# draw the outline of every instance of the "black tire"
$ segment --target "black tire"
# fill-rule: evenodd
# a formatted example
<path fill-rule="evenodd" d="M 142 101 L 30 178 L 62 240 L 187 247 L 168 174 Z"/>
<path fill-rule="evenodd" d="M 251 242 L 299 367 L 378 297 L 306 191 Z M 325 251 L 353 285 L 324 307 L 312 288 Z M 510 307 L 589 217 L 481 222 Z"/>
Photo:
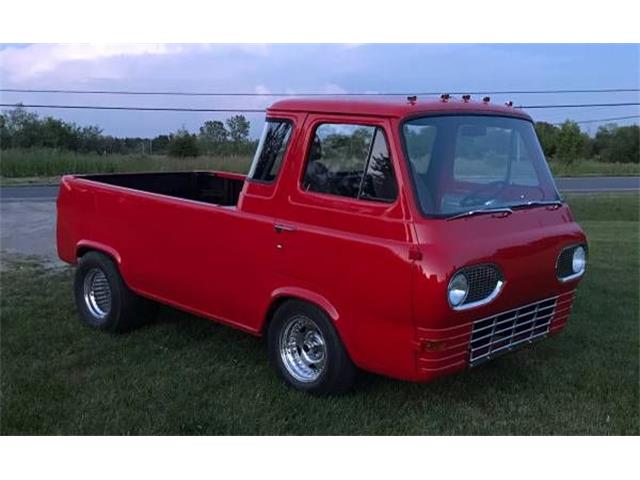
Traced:
<path fill-rule="evenodd" d="M 81 321 L 91 327 L 110 332 L 123 332 L 128 331 L 140 325 L 152 315 L 154 307 L 152 303 L 134 294 L 125 284 L 116 265 L 111 258 L 101 253 L 93 251 L 86 254 L 81 258 L 75 273 L 74 284 L 74 292 L 76 305 Z M 94 295 L 84 294 L 92 291 Z M 108 297 L 109 301 L 104 299 Z"/>
<path fill-rule="evenodd" d="M 271 362 L 280 377 L 289 385 L 296 389 L 318 395 L 326 395 L 342 393 L 350 388 L 357 373 L 357 368 L 351 360 L 331 320 L 324 311 L 314 305 L 299 300 L 291 300 L 282 304 L 275 312 L 268 328 L 267 337 L 269 356 Z M 287 366 L 286 354 L 281 354 L 281 339 L 286 337 L 289 326 L 301 320 L 306 322 L 305 318 L 311 320 L 312 330 L 317 330 L 321 335 L 323 342 L 323 367 L 316 372 L 317 378 L 302 381 L 292 374 L 291 367 Z"/>

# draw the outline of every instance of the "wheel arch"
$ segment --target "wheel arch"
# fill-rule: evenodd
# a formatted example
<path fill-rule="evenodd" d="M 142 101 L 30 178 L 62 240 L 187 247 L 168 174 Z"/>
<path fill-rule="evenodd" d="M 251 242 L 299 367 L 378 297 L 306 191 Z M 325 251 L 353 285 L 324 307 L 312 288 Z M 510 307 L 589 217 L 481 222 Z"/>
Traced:
<path fill-rule="evenodd" d="M 336 324 L 339 319 L 339 315 L 338 311 L 332 303 L 328 301 L 325 297 L 316 293 L 302 288 L 294 287 L 284 287 L 276 290 L 272 293 L 270 302 L 263 317 L 259 330 L 261 332 L 265 332 L 276 310 L 284 303 L 291 300 L 296 300 L 308 303 L 320 309 Z"/>
<path fill-rule="evenodd" d="M 82 240 L 77 243 L 76 248 L 76 259 L 80 258 L 91 251 L 95 251 L 104 254 L 108 256 L 115 262 L 119 268 L 121 264 L 121 257 L 117 251 L 113 248 L 107 245 L 101 243 L 88 240 Z"/>

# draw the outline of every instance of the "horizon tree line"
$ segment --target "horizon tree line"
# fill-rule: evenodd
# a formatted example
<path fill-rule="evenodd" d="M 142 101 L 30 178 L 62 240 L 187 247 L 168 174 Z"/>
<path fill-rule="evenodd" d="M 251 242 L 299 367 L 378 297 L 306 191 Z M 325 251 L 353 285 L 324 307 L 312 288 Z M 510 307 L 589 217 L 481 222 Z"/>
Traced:
<path fill-rule="evenodd" d="M 16 148 L 49 148 L 83 153 L 110 154 L 156 154 L 180 157 L 207 155 L 223 156 L 252 155 L 258 142 L 249 138 L 251 122 L 243 115 L 234 115 L 224 120 L 206 120 L 195 134 L 182 127 L 174 132 L 153 137 L 118 137 L 104 134 L 101 128 L 95 125 L 82 126 L 49 116 L 43 117 L 19 107 L 14 109 L 0 112 L 0 150 Z M 543 150 L 547 159 L 571 163 L 587 158 L 605 162 L 640 163 L 640 125 L 619 126 L 614 123 L 600 126 L 593 137 L 582 131 L 578 123 L 568 120 L 558 126 L 547 122 L 536 122 L 535 128 Z"/>
<path fill-rule="evenodd" d="M 73 122 L 68 122 L 51 116 L 41 117 L 37 114 L 20 107 L 0 112 L 0 150 L 16 148 L 26 149 L 33 148 L 47 148 L 84 153 L 94 153 L 103 155 L 116 154 L 166 154 L 179 157 L 188 156 L 197 156 L 201 154 L 226 156 L 233 155 L 251 155 L 258 142 L 249 138 L 250 121 L 242 115 L 234 115 L 223 121 L 214 120 L 204 122 L 197 133 L 191 133 L 184 126 L 169 134 L 161 134 L 154 137 L 118 137 L 104 134 L 101 128 L 95 125 L 82 127 Z"/>

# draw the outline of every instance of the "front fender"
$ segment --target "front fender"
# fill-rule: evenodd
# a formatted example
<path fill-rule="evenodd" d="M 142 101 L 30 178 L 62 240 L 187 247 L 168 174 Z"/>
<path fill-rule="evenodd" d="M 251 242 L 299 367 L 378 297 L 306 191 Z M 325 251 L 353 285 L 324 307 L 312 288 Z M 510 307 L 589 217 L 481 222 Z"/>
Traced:
<path fill-rule="evenodd" d="M 323 296 L 312 291 L 299 287 L 288 286 L 290 287 L 280 287 L 272 292 L 271 297 L 270 307 L 280 301 L 285 298 L 293 298 L 306 301 L 319 307 L 336 323 L 339 319 L 339 314 L 337 310 L 331 302 Z"/>

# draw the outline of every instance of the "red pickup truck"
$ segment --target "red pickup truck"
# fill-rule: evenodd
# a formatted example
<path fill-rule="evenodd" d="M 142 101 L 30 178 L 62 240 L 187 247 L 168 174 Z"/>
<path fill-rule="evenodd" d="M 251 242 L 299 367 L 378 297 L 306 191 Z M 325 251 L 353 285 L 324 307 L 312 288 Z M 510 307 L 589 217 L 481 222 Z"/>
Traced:
<path fill-rule="evenodd" d="M 270 359 L 281 377 L 296 389 L 323 394 L 346 390 L 359 368 L 404 380 L 424 381 L 465 369 L 558 332 L 565 326 L 579 281 L 586 268 L 587 240 L 556 188 L 536 136 L 531 118 L 517 108 L 443 96 L 441 100 L 363 101 L 326 99 L 290 99 L 276 102 L 268 109 L 265 127 L 248 176 L 219 172 L 154 173 L 64 176 L 57 203 L 57 242 L 60 259 L 77 265 L 74 288 L 79 315 L 86 324 L 108 331 L 128 330 L 140 322 L 150 301 L 163 303 L 267 338 Z"/>

